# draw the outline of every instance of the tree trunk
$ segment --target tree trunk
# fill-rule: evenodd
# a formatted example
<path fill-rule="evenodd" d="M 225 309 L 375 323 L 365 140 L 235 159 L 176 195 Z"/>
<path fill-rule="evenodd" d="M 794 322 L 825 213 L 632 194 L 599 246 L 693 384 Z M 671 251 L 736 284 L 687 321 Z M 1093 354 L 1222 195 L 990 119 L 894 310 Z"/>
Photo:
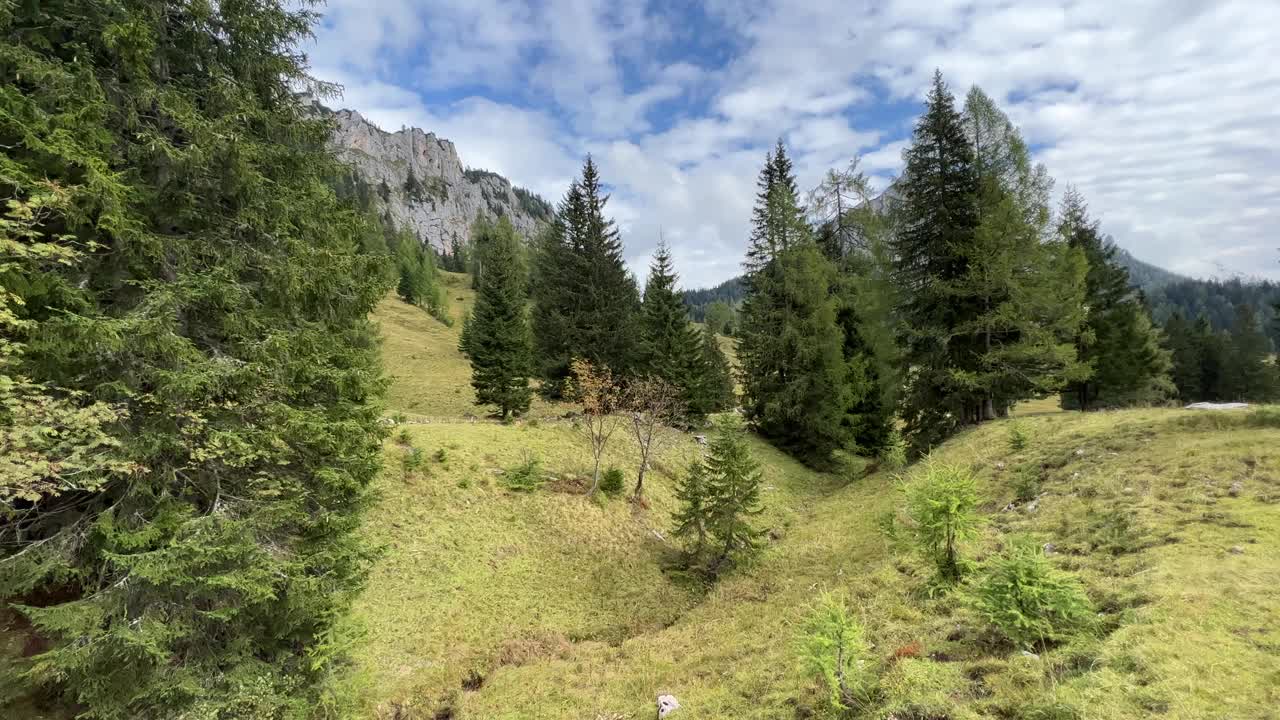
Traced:
<path fill-rule="evenodd" d="M 642 457 L 638 473 L 637 481 L 634 492 L 634 498 L 637 500 L 641 499 L 644 477 L 647 467 L 647 457 Z"/>

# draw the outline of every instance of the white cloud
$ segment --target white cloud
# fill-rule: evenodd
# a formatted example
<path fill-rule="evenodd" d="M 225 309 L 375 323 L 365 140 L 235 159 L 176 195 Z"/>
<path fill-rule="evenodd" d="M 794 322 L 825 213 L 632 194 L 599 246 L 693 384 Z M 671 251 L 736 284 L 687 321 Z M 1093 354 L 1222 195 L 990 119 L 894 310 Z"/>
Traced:
<path fill-rule="evenodd" d="M 418 125 L 455 141 L 466 164 L 495 169 L 555 200 L 587 152 L 594 152 L 615 195 L 612 202 L 637 272 L 662 230 L 689 285 L 710 284 L 738 272 L 757 171 L 766 149 L 780 135 L 792 145 L 802 185 L 861 152 L 861 167 L 883 185 L 901 166 L 903 123 L 856 127 L 848 117 L 875 118 L 876 93 L 888 92 L 890 101 L 921 98 L 935 67 L 941 68 L 958 96 L 976 82 L 1006 107 L 1058 181 L 1080 187 L 1109 232 L 1137 256 L 1195 275 L 1239 271 L 1280 277 L 1272 223 L 1280 198 L 1280 154 L 1274 143 L 1275 108 L 1280 105 L 1280 67 L 1273 59 L 1280 4 L 1239 0 L 1208 3 L 1197 0 L 1065 0 L 1010 3 L 1004 0 L 771 0 L 761 3 L 709 2 L 707 12 L 719 26 L 694 28 L 646 3 L 615 4 L 599 0 L 435 0 L 431 2 L 334 0 L 313 56 L 318 76 L 347 81 L 346 103 L 385 126 Z M 727 60 L 683 54 L 679 43 L 716 32 L 735 50 Z M 423 97 L 445 98 L 429 107 Z"/>

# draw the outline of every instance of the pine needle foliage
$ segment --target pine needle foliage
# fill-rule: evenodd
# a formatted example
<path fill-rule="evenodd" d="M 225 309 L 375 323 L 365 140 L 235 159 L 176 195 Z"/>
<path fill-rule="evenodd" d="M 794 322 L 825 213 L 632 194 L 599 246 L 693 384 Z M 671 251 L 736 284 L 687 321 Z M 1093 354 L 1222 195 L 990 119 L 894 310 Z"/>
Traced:
<path fill-rule="evenodd" d="M 337 625 L 366 577 L 372 551 L 355 535 L 380 461 L 379 400 L 383 385 L 369 312 L 394 283 L 385 254 L 361 251 L 377 244 L 377 224 L 330 189 L 341 170 L 325 148 L 331 129 L 296 98 L 295 88 L 311 84 L 296 50 L 317 19 L 303 3 L 76 2 L 0 3 L 0 192 L 12 221 L 0 226 L 0 314 L 23 347 L 3 367 L 4 421 L 49 423 L 21 409 L 40 395 L 85 420 L 71 437 L 82 470 L 69 485 L 50 469 L 0 512 L 0 596 L 25 617 L 47 648 L 19 667 L 18 690 L 64 700 L 85 718 L 304 717 L 312 711 L 345 646 Z M 56 462 L 67 455 L 62 448 L 35 449 Z"/>

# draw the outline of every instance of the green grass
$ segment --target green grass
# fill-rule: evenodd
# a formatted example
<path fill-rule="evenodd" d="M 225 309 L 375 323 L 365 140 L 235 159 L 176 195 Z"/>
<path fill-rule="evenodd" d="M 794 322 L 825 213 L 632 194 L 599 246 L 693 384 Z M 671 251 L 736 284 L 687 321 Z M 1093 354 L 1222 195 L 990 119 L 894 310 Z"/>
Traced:
<path fill-rule="evenodd" d="M 876 520 L 902 505 L 895 478 L 883 472 L 850 482 L 811 472 L 759 441 L 753 447 L 764 468 L 767 548 L 759 560 L 707 589 L 667 569 L 673 476 L 699 450 L 688 436 L 674 436 L 646 483 L 650 504 L 639 508 L 622 500 L 590 501 L 581 492 L 589 458 L 585 443 L 565 421 L 508 425 L 436 422 L 409 427 L 412 442 L 430 455 L 445 446 L 447 460 L 406 481 L 391 471 L 381 481 L 382 499 L 369 524 L 369 536 L 388 547 L 357 612 L 369 635 L 356 651 L 364 706 L 372 718 L 459 718 L 650 718 L 656 694 L 670 692 L 681 700 L 680 718 L 824 717 L 820 688 L 801 668 L 794 641 L 801 612 L 824 589 L 848 596 L 874 647 L 867 666 L 877 681 L 877 700 L 860 717 L 1140 718 L 1267 717 L 1280 702 L 1280 595 L 1280 452 L 1275 411 L 1194 415 L 1178 409 L 1066 414 L 1052 398 L 1015 409 L 1029 440 L 1022 450 L 1010 450 L 1007 420 L 965 432 L 940 450 L 941 459 L 973 468 L 978 477 L 985 527 L 966 552 L 979 563 L 1015 534 L 1055 545 L 1054 565 L 1080 575 L 1099 614 L 1098 633 L 1027 656 L 995 637 L 955 595 L 928 598 L 928 570 L 881 534 Z M 458 415 L 464 407 L 426 378 L 407 377 L 391 396 L 421 415 Z M 535 493 L 508 492 L 496 473 L 534 454 L 554 479 Z M 445 377 L 465 373 L 451 341 L 436 357 L 417 358 Z M 620 430 L 604 463 L 635 471 L 634 445 Z M 401 341 L 431 354 L 430 343 L 411 339 L 411 326 Z M 1017 496 L 1037 487 L 1035 510 Z M 406 450 L 389 441 L 388 458 Z"/>

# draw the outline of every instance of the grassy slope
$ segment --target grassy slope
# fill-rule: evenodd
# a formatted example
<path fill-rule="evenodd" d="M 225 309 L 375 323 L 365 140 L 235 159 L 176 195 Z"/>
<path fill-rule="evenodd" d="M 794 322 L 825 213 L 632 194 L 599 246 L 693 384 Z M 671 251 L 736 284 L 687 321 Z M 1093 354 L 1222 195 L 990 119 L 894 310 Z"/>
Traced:
<path fill-rule="evenodd" d="M 1280 560 L 1280 429 L 1250 425 L 1248 414 L 1196 415 L 1171 409 L 1078 415 L 1037 406 L 1018 414 L 1033 438 L 1024 451 L 1008 449 L 1006 422 L 964 433 L 939 452 L 940 459 L 976 468 L 989 524 L 969 552 L 980 560 L 1013 533 L 1056 545 L 1055 563 L 1081 573 L 1100 612 L 1100 636 L 1027 657 L 993 640 L 954 597 L 929 600 L 922 592 L 925 574 L 913 559 L 891 549 L 876 521 L 899 502 L 893 478 L 882 472 L 847 484 L 809 472 L 760 442 L 755 447 L 766 477 L 764 526 L 772 529 L 770 546 L 756 565 L 727 577 L 706 593 L 661 568 L 671 549 L 665 541 L 673 476 L 698 450 L 688 437 L 673 434 L 648 484 L 650 508 L 638 510 L 619 500 L 596 504 L 564 488 L 516 495 L 505 490 L 496 471 L 533 452 L 558 477 L 585 475 L 587 448 L 570 425 L 548 420 L 513 426 L 436 421 L 407 427 L 413 444 L 430 452 L 445 447 L 447 459 L 408 479 L 389 469 L 368 532 L 388 549 L 357 612 L 370 634 L 357 651 L 369 713 L 383 717 L 430 717 L 448 707 L 456 718 L 649 718 L 655 694 L 669 691 L 681 698 L 683 719 L 800 717 L 821 706 L 814 684 L 794 660 L 794 622 L 821 588 L 843 592 L 860 611 L 874 646 L 867 668 L 878 680 L 881 699 L 867 717 L 1273 717 L 1280 702 Z M 466 368 L 456 351 L 456 331 L 391 300 L 377 311 L 386 333 L 393 408 L 433 417 L 470 413 L 469 393 L 440 392 L 441 382 L 466 384 Z M 1032 472 L 1044 492 L 1033 513 L 1023 506 L 1007 511 L 1020 472 Z M 634 468 L 632 443 L 619 430 L 608 462 Z M 921 657 L 892 661 L 892 654 L 917 642 Z M 392 469 L 406 450 L 393 440 L 386 451 Z M 1238 498 L 1227 493 L 1235 480 L 1244 483 Z"/>

